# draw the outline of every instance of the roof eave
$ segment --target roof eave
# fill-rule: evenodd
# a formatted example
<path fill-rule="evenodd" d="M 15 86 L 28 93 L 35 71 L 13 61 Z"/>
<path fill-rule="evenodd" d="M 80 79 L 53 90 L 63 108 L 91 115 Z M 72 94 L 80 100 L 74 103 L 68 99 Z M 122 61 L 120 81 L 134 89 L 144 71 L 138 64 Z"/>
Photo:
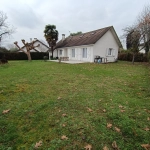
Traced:
<path fill-rule="evenodd" d="M 58 47 L 54 49 L 61 49 L 64 48 L 62 49 L 66 48 L 79 47 L 83 46 L 84 47 L 89 46 L 93 46 L 95 44 L 90 44 L 86 45 L 81 45 L 75 46 L 63 47 Z"/>

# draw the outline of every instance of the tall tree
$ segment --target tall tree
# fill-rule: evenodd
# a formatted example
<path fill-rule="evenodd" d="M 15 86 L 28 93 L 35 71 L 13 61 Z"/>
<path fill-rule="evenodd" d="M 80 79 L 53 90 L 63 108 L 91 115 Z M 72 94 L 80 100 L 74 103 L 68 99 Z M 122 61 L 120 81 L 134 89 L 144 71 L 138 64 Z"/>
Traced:
<path fill-rule="evenodd" d="M 145 49 L 146 54 L 148 54 L 148 53 L 150 49 L 150 5 L 148 5 L 144 7 L 142 12 L 140 13 L 139 14 L 134 25 L 130 27 L 126 27 L 128 28 L 123 29 L 125 34 L 124 34 L 126 37 L 126 44 L 127 48 L 131 50 L 133 53 L 133 57 L 132 61 L 134 64 L 134 60 L 135 54 L 139 52 L 140 50 Z M 139 49 L 140 44 L 144 45 Z"/>
<path fill-rule="evenodd" d="M 0 45 L 1 43 L 3 38 L 11 35 L 11 34 L 15 32 L 15 28 L 11 26 L 10 25 L 7 21 L 7 19 L 8 19 L 6 14 L 1 11 L 0 12 Z"/>
<path fill-rule="evenodd" d="M 137 22 L 136 20 L 137 27 L 140 32 L 142 39 L 143 37 L 142 42 L 144 43 L 145 53 L 147 54 L 150 48 L 150 5 L 146 5 L 143 9 L 141 13 L 140 12 L 137 18 Z"/>
<path fill-rule="evenodd" d="M 130 49 L 132 46 L 131 39 L 132 41 L 132 34 L 134 30 L 129 31 L 131 30 L 127 31 L 130 33 L 127 33 L 126 41 L 126 45 L 127 49 Z"/>
<path fill-rule="evenodd" d="M 124 29 L 125 34 L 126 38 L 126 43 L 127 49 L 129 49 L 132 53 L 133 55 L 132 60 L 133 65 L 134 63 L 135 55 L 140 51 L 139 48 L 140 43 L 141 39 L 141 35 L 139 29 L 138 31 L 136 27 L 128 27 Z"/>
<path fill-rule="evenodd" d="M 56 43 L 58 39 L 58 31 L 56 30 L 56 26 L 55 25 L 51 25 L 49 24 L 45 26 L 44 35 L 47 42 L 49 46 L 50 48 L 51 46 L 52 58 L 53 58 L 54 45 L 55 47 L 56 45 Z"/>

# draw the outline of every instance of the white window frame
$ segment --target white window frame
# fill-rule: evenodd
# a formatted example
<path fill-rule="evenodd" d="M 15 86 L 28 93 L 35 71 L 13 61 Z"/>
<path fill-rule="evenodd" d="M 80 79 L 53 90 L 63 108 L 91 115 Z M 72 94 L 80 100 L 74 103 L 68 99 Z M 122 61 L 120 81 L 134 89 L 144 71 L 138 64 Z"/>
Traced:
<path fill-rule="evenodd" d="M 82 51 L 82 56 L 83 58 L 87 58 L 87 48 L 83 48 Z"/>
<path fill-rule="evenodd" d="M 62 55 L 62 51 L 64 50 L 59 50 L 59 55 Z"/>
<path fill-rule="evenodd" d="M 109 48 L 107 54 L 109 56 L 113 56 L 113 48 Z"/>
<path fill-rule="evenodd" d="M 72 49 L 72 57 L 75 58 L 75 49 Z"/>

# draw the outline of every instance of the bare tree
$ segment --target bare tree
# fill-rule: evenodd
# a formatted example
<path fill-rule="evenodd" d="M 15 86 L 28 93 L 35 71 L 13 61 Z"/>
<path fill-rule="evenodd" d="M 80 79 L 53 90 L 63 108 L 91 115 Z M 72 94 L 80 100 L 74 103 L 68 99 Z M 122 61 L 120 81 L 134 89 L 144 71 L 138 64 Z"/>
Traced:
<path fill-rule="evenodd" d="M 31 61 L 31 57 L 30 52 L 32 50 L 37 50 L 35 48 L 40 46 L 40 44 L 39 44 L 35 46 L 34 45 L 35 41 L 33 41 L 30 43 L 27 42 L 27 44 L 24 39 L 22 39 L 22 43 L 23 43 L 26 49 L 26 52 L 23 48 L 19 48 L 21 47 L 19 46 L 17 41 L 15 42 L 14 43 L 19 50 L 24 52 L 27 56 L 28 57 L 28 61 Z"/>
<path fill-rule="evenodd" d="M 11 35 L 11 34 L 15 32 L 15 28 L 10 25 L 7 21 L 7 19 L 8 19 L 6 14 L 1 11 L 0 12 L 0 44 L 2 40 L 4 37 L 7 37 Z"/>
<path fill-rule="evenodd" d="M 126 44 L 127 48 L 131 51 L 133 55 L 132 60 L 133 65 L 134 63 L 135 55 L 142 49 L 139 49 L 139 46 L 142 39 L 141 36 L 140 31 L 134 26 L 131 27 L 128 27 L 124 29 L 123 29 L 125 33 L 124 35 L 126 38 Z"/>
<path fill-rule="evenodd" d="M 148 6 L 145 6 L 140 14 L 138 15 L 137 20 L 137 28 L 140 32 L 143 44 L 144 44 L 144 48 L 146 53 L 147 54 L 150 48 L 150 5 L 146 5 Z"/>
<path fill-rule="evenodd" d="M 124 31 L 124 35 L 126 38 L 126 43 L 127 49 L 130 49 L 133 54 L 132 64 L 133 63 L 134 65 L 134 60 L 135 54 L 139 52 L 140 50 L 145 49 L 146 54 L 147 54 L 150 48 L 150 5 L 148 5 L 144 7 L 143 10 L 138 16 L 135 23 L 133 23 L 135 24 L 129 27 L 125 27 L 127 28 L 123 29 Z M 143 46 L 140 48 L 139 48 L 142 43 Z"/>

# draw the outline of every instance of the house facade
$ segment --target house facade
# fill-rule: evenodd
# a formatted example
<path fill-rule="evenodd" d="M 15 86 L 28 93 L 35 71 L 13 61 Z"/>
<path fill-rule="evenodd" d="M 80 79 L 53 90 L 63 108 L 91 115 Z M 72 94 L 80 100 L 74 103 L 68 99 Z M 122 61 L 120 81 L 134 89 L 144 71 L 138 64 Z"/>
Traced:
<path fill-rule="evenodd" d="M 93 31 L 81 34 L 80 35 L 70 36 L 66 38 L 63 37 L 61 41 L 58 42 L 55 48 L 54 53 L 54 57 L 69 57 L 69 60 L 73 60 L 89 62 L 94 62 L 94 58 L 97 56 L 99 56 L 102 58 L 107 58 L 107 62 L 113 62 L 117 59 L 118 55 L 118 51 L 120 47 L 122 47 L 121 43 L 113 27 L 111 26 L 112 27 L 108 27 Z"/>

